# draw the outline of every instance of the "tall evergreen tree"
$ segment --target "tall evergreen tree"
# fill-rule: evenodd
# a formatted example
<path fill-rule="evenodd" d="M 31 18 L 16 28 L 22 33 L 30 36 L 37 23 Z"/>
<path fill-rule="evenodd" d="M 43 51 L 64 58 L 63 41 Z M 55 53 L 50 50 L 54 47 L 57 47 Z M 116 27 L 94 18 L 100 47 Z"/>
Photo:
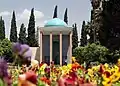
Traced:
<path fill-rule="evenodd" d="M 39 29 L 38 27 L 35 35 L 35 36 L 37 44 L 38 46 L 39 42 Z"/>
<path fill-rule="evenodd" d="M 10 41 L 13 42 L 17 42 L 17 31 L 16 22 L 15 11 L 13 11 L 12 19 L 11 22 L 11 26 L 10 37 Z"/>
<path fill-rule="evenodd" d="M 19 42 L 23 44 L 26 44 L 27 43 L 26 34 L 27 36 L 26 32 L 26 29 L 23 23 L 22 23 L 20 28 L 19 37 Z"/>
<path fill-rule="evenodd" d="M 64 23 L 65 21 L 67 25 L 68 23 L 68 19 L 67 12 L 67 8 L 66 8 L 64 16 Z"/>
<path fill-rule="evenodd" d="M 73 24 L 72 28 L 73 26 L 73 30 L 72 41 L 73 48 L 72 46 L 72 49 L 76 49 L 74 48 L 78 47 L 78 35 L 77 28 L 77 24 L 75 24 L 77 23 Z"/>
<path fill-rule="evenodd" d="M 81 36 L 80 43 L 81 41 L 81 46 L 83 46 L 87 45 L 87 36 L 85 24 L 85 21 L 83 21 L 81 32 Z"/>
<path fill-rule="evenodd" d="M 3 32 L 3 39 L 5 39 L 5 24 L 4 20 L 2 20 L 2 24 Z"/>
<path fill-rule="evenodd" d="M 34 8 L 32 8 L 30 17 L 28 27 L 28 36 L 27 40 L 28 38 L 27 42 L 28 40 L 28 45 L 32 47 L 37 46 L 36 44 L 35 33 L 35 21 L 34 12 Z"/>
<path fill-rule="evenodd" d="M 2 19 L 2 15 L 0 18 L 0 40 L 6 39 L 5 38 L 5 29 L 4 20 Z"/>
<path fill-rule="evenodd" d="M 53 18 L 57 18 L 57 6 L 56 4 L 54 11 Z"/>

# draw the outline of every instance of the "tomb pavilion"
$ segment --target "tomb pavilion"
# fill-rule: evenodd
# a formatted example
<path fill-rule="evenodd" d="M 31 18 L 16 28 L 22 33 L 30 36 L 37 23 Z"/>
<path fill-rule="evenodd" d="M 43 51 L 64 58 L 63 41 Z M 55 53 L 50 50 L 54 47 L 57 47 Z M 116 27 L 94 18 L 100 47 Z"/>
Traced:
<path fill-rule="evenodd" d="M 61 65 L 65 64 L 66 60 L 68 62 L 66 63 L 71 63 L 72 53 L 72 27 L 68 27 L 68 25 L 62 20 L 58 18 L 54 18 L 52 19 L 47 21 L 47 23 L 43 26 L 45 27 L 40 27 L 38 28 L 39 34 L 40 39 L 39 37 L 40 51 L 40 62 L 44 62 L 49 63 L 53 61 L 54 61 L 55 64 L 59 64 Z"/>

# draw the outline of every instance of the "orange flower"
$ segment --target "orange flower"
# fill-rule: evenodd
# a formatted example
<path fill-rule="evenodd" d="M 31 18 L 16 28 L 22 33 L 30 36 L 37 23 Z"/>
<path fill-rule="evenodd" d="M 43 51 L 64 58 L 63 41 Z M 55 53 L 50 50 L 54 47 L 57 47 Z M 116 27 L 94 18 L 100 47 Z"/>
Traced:
<path fill-rule="evenodd" d="M 49 86 L 51 82 L 47 77 L 46 77 L 41 77 L 40 80 L 48 84 Z"/>
<path fill-rule="evenodd" d="M 80 63 L 74 62 L 76 63 L 72 64 L 72 70 L 75 71 L 80 68 L 82 69 L 84 68 L 80 65 L 78 64 Z"/>
<path fill-rule="evenodd" d="M 48 79 L 45 77 L 41 77 L 40 80 L 42 81 L 46 81 Z"/>

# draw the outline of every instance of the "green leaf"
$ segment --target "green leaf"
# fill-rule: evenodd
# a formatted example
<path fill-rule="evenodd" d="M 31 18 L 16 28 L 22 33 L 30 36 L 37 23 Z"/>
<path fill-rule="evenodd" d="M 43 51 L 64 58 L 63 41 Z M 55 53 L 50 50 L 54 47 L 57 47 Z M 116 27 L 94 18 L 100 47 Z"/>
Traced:
<path fill-rule="evenodd" d="M 120 83 L 115 83 L 117 84 L 113 85 L 114 86 L 120 86 Z"/>
<path fill-rule="evenodd" d="M 0 79 L 0 86 L 4 86 L 4 82 Z"/>

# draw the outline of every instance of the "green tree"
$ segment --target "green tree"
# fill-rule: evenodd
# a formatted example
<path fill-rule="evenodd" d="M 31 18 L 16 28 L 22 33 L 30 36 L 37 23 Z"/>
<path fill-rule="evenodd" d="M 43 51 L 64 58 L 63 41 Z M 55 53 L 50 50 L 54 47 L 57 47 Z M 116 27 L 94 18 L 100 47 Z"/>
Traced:
<path fill-rule="evenodd" d="M 28 45 L 32 47 L 38 46 L 37 45 L 37 43 L 35 37 L 35 21 L 34 12 L 34 8 L 32 8 L 30 17 L 28 27 L 28 39 L 27 37 Z"/>
<path fill-rule="evenodd" d="M 73 48 L 72 46 L 73 51 L 77 46 L 78 48 L 78 37 L 77 28 L 77 24 L 75 24 L 77 23 L 73 24 L 73 31 L 72 40 L 72 44 Z"/>
<path fill-rule="evenodd" d="M 68 23 L 68 19 L 67 12 L 67 8 L 66 8 L 64 16 L 64 23 L 65 21 L 67 25 Z"/>
<path fill-rule="evenodd" d="M 57 6 L 56 4 L 54 11 L 53 18 L 57 18 Z"/>
<path fill-rule="evenodd" d="M 36 32 L 35 37 L 36 38 L 36 41 L 38 43 L 39 42 L 39 28 L 38 27 Z M 38 45 L 38 44 L 37 45 Z"/>
<path fill-rule="evenodd" d="M 10 41 L 13 42 L 17 42 L 17 31 L 16 22 L 15 11 L 13 11 L 12 19 L 11 22 L 11 26 L 10 37 Z"/>
<path fill-rule="evenodd" d="M 12 50 L 12 43 L 6 38 L 0 41 L 0 56 L 3 56 L 6 61 L 11 62 L 13 61 L 13 57 L 14 57 Z"/>
<path fill-rule="evenodd" d="M 81 39 L 80 40 L 81 46 L 83 46 L 87 45 L 87 34 L 86 30 L 85 21 L 83 21 L 81 32 Z"/>
<path fill-rule="evenodd" d="M 99 61 L 97 62 L 103 63 L 108 62 L 111 57 L 108 55 L 110 54 L 109 49 L 105 48 L 107 47 L 102 46 L 99 44 L 91 43 L 93 44 L 88 44 L 87 46 L 83 47 L 78 47 L 73 50 L 75 51 L 73 51 L 76 58 L 79 63 L 83 63 L 86 62 L 89 66 L 90 62 L 94 62 Z"/>
<path fill-rule="evenodd" d="M 6 39 L 5 38 L 5 28 L 4 21 L 1 16 L 0 21 L 0 40 Z"/>
<path fill-rule="evenodd" d="M 26 32 L 26 29 L 23 23 L 22 23 L 20 28 L 19 37 L 19 42 L 23 44 L 26 44 L 27 43 L 26 34 L 27 36 Z"/>

